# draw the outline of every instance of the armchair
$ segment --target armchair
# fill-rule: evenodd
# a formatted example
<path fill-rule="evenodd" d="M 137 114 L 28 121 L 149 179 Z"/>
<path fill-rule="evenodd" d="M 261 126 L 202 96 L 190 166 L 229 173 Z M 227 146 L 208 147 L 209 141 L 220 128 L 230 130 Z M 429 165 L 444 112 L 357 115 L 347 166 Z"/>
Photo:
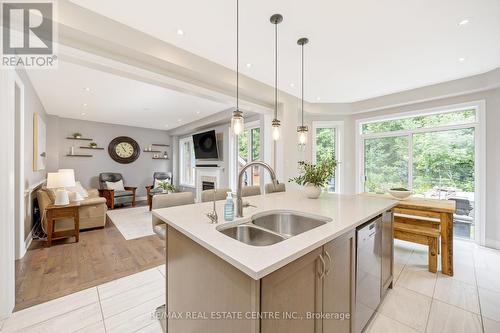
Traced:
<path fill-rule="evenodd" d="M 109 209 L 114 209 L 115 205 L 120 205 L 131 204 L 134 208 L 136 205 L 136 191 L 137 187 L 124 186 L 124 191 L 111 189 L 107 188 L 106 182 L 111 182 L 115 183 L 121 180 L 123 181 L 123 176 L 119 173 L 101 173 L 99 176 L 99 181 L 100 187 L 99 192 L 99 196 L 104 197 L 106 200 L 107 205 Z"/>
<path fill-rule="evenodd" d="M 155 188 L 157 181 L 166 181 L 170 183 L 171 184 L 173 184 L 172 173 L 173 172 L 154 172 L 153 177 L 153 184 L 145 187 L 146 188 L 148 204 L 150 208 L 152 205 L 152 197 L 150 194 L 151 190 Z"/>

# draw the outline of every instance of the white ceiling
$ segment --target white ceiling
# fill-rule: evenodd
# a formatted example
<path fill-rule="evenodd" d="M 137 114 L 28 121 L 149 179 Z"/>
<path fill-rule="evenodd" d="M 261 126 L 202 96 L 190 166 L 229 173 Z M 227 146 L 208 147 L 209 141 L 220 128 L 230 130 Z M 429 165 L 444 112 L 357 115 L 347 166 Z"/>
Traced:
<path fill-rule="evenodd" d="M 181 126 L 201 118 L 207 117 L 224 110 L 231 106 L 149 84 L 59 60 L 57 70 L 28 70 L 28 74 L 38 94 L 47 113 L 64 117 L 140 127 L 168 130 Z M 90 87 L 90 91 L 85 90 Z"/>
<path fill-rule="evenodd" d="M 271 85 L 274 81 L 273 53 L 274 33 L 269 18 L 273 13 L 281 13 L 285 19 L 279 27 L 280 41 L 280 88 L 296 96 L 300 95 L 300 48 L 295 44 L 298 37 L 307 36 L 311 41 L 306 47 L 306 100 L 313 102 L 352 102 L 482 73 L 500 66 L 500 0 L 380 0 L 376 1 L 360 0 L 240 0 L 241 69 L 244 74 Z M 75 3 L 230 68 L 235 68 L 235 0 L 184 0 L 180 1 L 162 0 L 125 1 L 119 0 L 71 0 Z M 466 18 L 471 22 L 463 27 L 457 24 Z M 178 29 L 185 31 L 183 37 L 177 34 Z M 247 62 L 253 65 L 249 68 L 245 67 Z"/>

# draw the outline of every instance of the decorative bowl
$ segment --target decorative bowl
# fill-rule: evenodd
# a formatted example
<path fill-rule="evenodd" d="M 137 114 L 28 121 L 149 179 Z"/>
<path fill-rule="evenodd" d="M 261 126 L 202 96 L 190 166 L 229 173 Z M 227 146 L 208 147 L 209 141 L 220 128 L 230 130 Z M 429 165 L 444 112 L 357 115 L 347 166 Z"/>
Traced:
<path fill-rule="evenodd" d="M 403 188 L 395 188 L 388 190 L 388 193 L 395 198 L 399 200 L 404 200 L 408 198 L 412 195 L 413 192 Z"/>

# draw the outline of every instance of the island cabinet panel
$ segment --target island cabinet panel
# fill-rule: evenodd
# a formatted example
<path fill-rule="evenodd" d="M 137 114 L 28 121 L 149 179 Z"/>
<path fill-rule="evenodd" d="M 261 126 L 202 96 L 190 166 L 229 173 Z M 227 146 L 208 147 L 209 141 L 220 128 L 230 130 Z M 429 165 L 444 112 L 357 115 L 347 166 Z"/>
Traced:
<path fill-rule="evenodd" d="M 392 288 L 393 274 L 393 258 L 394 254 L 393 245 L 393 214 L 392 210 L 385 212 L 382 216 L 382 243 L 381 247 L 382 257 L 381 259 L 382 263 L 382 268 L 381 272 L 382 276 L 382 281 L 381 288 L 382 286 L 381 297 L 385 296 L 386 293 L 389 288 Z"/>
<path fill-rule="evenodd" d="M 354 231 L 326 244 L 323 249 L 327 267 L 325 276 L 323 280 L 323 326 L 322 333 L 349 333 L 354 322 L 351 320 L 351 316 L 354 312 L 355 300 L 355 235 Z"/>
<path fill-rule="evenodd" d="M 259 320 L 248 316 L 259 311 L 260 299 L 260 281 L 254 280 L 228 263 L 169 226 L 167 233 L 167 295 L 166 312 L 171 316 L 167 318 L 167 333 L 207 332 L 228 333 L 240 332 L 259 333 Z M 242 318 L 238 318 L 241 314 Z"/>
<path fill-rule="evenodd" d="M 352 323 L 351 316 L 354 312 L 355 288 L 355 232 L 351 231 L 289 264 L 265 277 L 261 281 L 261 308 L 262 312 L 296 313 L 303 320 L 289 319 L 275 320 L 261 320 L 261 333 L 287 333 L 291 332 L 304 333 L 350 333 Z M 313 315 L 307 320 L 308 314 Z"/>
<path fill-rule="evenodd" d="M 322 285 L 321 274 L 323 267 L 320 257 L 322 253 L 322 248 L 318 248 L 298 259 L 263 278 L 261 281 L 261 311 L 264 313 L 276 313 L 280 315 L 280 320 L 268 319 L 261 320 L 261 333 L 317 333 L 321 332 L 321 324 L 319 320 L 306 318 L 308 313 L 312 314 L 321 312 L 322 304 Z M 286 318 L 287 315 L 295 317 Z"/>

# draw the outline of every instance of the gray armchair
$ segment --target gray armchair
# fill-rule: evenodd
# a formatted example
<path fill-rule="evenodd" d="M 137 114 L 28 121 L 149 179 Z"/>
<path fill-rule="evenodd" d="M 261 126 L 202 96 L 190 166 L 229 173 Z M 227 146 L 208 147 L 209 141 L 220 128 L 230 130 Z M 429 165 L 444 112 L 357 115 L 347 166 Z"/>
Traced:
<path fill-rule="evenodd" d="M 172 186 L 173 182 L 172 172 L 154 172 L 153 175 L 153 184 L 145 187 L 146 188 L 147 196 L 148 203 L 149 207 L 152 207 L 152 198 L 150 195 L 151 190 L 153 190 L 155 185 L 156 180 L 167 181 L 168 181 Z"/>
<path fill-rule="evenodd" d="M 134 208 L 136 205 L 136 191 L 137 187 L 124 186 L 125 191 L 116 191 L 112 189 L 108 189 L 105 182 L 117 182 L 124 179 L 120 173 L 101 173 L 99 176 L 99 183 L 100 187 L 99 192 L 99 196 L 106 198 L 106 202 L 109 209 L 114 209 L 115 205 L 120 205 L 131 204 Z"/>

